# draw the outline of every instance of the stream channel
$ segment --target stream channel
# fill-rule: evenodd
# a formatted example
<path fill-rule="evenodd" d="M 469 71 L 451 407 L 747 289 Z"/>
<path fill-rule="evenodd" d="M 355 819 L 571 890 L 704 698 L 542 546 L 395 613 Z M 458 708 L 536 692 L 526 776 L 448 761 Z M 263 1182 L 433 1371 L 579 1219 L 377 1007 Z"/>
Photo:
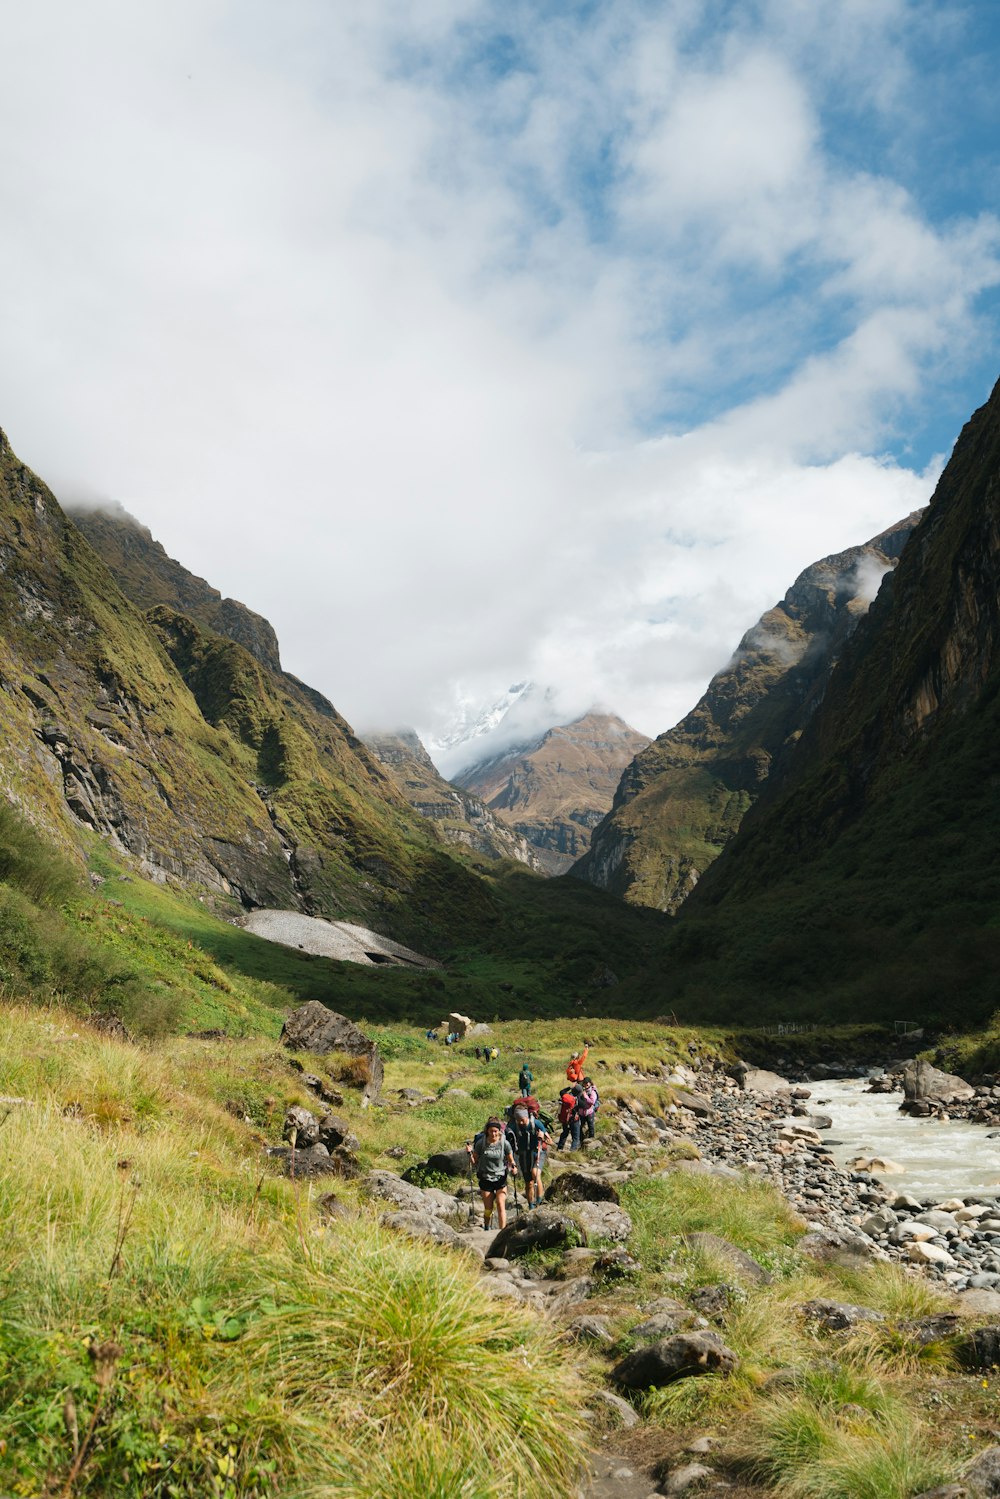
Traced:
<path fill-rule="evenodd" d="M 952 1196 L 987 1201 L 1000 1197 L 1000 1135 L 990 1139 L 991 1126 L 963 1121 L 912 1117 L 899 1112 L 901 1093 L 879 1094 L 866 1092 L 867 1078 L 810 1081 L 809 1110 L 832 1118 L 833 1128 L 823 1134 L 838 1165 L 844 1167 L 857 1155 L 880 1156 L 903 1166 L 904 1171 L 877 1175 L 886 1186 L 923 1200 L 941 1201 Z"/>

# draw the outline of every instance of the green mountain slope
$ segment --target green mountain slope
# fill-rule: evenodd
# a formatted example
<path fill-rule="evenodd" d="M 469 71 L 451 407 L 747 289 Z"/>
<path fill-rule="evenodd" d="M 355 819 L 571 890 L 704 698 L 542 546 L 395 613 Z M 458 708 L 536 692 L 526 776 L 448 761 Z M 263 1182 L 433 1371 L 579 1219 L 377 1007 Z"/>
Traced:
<path fill-rule="evenodd" d="M 744 636 L 731 662 L 713 678 L 704 696 L 682 722 L 641 751 L 622 776 L 610 813 L 594 830 L 589 851 L 573 866 L 573 875 L 636 903 L 675 912 L 723 847 L 731 840 L 771 774 L 780 775 L 789 751 L 822 696 L 833 665 L 851 632 L 864 616 L 879 578 L 893 567 L 918 517 L 914 514 L 866 544 L 823 559 L 806 569 L 781 601 Z"/>
<path fill-rule="evenodd" d="M 978 1023 L 997 1006 L 996 972 L 1000 956 L 1000 877 L 996 857 L 1000 828 L 1000 464 L 1000 386 L 965 427 L 924 519 L 913 533 L 894 574 L 843 651 L 820 706 L 798 744 L 780 784 L 772 785 L 687 903 L 671 946 L 673 960 L 665 988 L 679 1005 L 717 1013 L 750 1007 L 766 1018 L 889 1018 Z"/>

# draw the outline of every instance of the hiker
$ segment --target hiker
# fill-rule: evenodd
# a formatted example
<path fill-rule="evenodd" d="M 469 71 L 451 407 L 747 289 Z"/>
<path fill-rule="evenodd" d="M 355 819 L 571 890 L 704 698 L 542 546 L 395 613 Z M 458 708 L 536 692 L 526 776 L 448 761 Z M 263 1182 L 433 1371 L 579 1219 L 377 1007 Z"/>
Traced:
<path fill-rule="evenodd" d="M 595 1135 L 595 1117 L 600 1100 L 598 1090 L 590 1077 L 584 1077 L 578 1111 L 581 1124 L 581 1135 L 586 1134 L 588 1138 L 593 1139 Z"/>
<path fill-rule="evenodd" d="M 509 1132 L 525 1186 L 526 1205 L 529 1210 L 540 1205 L 543 1195 L 542 1172 L 546 1164 L 551 1138 L 541 1121 L 528 1108 L 526 1100 L 517 1100 L 512 1110 Z"/>
<path fill-rule="evenodd" d="M 499 1058 L 499 1049 L 495 1046 L 490 1049 L 490 1061 L 496 1062 Z"/>
<path fill-rule="evenodd" d="M 534 1080 L 532 1071 L 527 1063 L 523 1063 L 520 1070 L 518 1080 L 518 1088 L 522 1096 L 531 1096 L 533 1085 Z"/>
<path fill-rule="evenodd" d="M 484 1228 L 490 1229 L 495 1205 L 497 1210 L 500 1230 L 506 1227 L 506 1191 L 508 1175 L 516 1176 L 517 1164 L 501 1119 L 492 1115 L 473 1142 L 466 1142 L 466 1149 L 477 1175 L 483 1204 Z"/>
<path fill-rule="evenodd" d="M 589 1045 L 585 1042 L 582 1053 L 573 1052 L 566 1070 L 567 1079 L 572 1083 L 581 1083 L 584 1076 L 584 1069 L 587 1056 L 589 1052 Z"/>
<path fill-rule="evenodd" d="M 578 1108 L 580 1097 L 579 1085 L 567 1086 L 561 1095 L 560 1100 L 559 1122 L 562 1127 L 562 1132 L 556 1148 L 562 1152 L 567 1138 L 571 1138 L 571 1150 L 578 1150 L 581 1144 L 580 1129 L 580 1119 Z"/>

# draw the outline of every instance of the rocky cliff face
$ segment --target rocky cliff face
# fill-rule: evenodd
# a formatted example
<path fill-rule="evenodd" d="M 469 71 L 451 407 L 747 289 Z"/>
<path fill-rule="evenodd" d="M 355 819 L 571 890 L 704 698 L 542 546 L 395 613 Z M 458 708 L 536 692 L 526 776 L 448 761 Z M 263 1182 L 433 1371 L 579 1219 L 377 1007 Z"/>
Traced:
<path fill-rule="evenodd" d="M 489 905 L 480 882 L 450 859 L 426 824 L 414 816 L 395 784 L 326 700 L 277 668 L 277 642 L 268 623 L 171 563 L 143 529 L 111 517 L 91 528 L 123 587 L 42 484 L 0 439 L 0 717 L 3 730 L 0 789 L 67 847 L 77 847 L 86 828 L 102 834 L 155 878 L 194 882 L 247 905 L 290 907 L 321 915 L 356 917 L 420 942 L 431 941 L 444 908 Z M 192 616 L 201 614 L 230 631 L 228 638 Z"/>
<path fill-rule="evenodd" d="M 710 1007 L 722 992 L 729 1007 L 755 1005 L 759 1015 L 887 1018 L 930 1023 L 980 1022 L 996 1008 L 996 973 L 1000 958 L 998 846 L 1000 809 L 997 751 L 1000 726 L 1000 386 L 966 426 L 927 511 L 865 619 L 846 643 L 819 706 L 795 746 L 781 780 L 773 779 L 731 843 L 704 877 L 680 914 L 668 997 L 683 1004 L 685 994 Z"/>
<path fill-rule="evenodd" d="M 201 625 L 240 644 L 263 665 L 276 673 L 281 671 L 278 639 L 270 623 L 238 601 L 222 597 L 220 592 L 173 560 L 149 531 L 119 506 L 101 509 L 68 506 L 67 513 L 115 577 L 121 590 L 144 610 L 161 604 L 184 614 Z"/>
<path fill-rule="evenodd" d="M 918 518 L 916 513 L 865 544 L 820 560 L 802 573 L 780 603 L 766 613 L 743 638 L 730 664 L 714 677 L 701 701 L 681 723 L 649 744 L 624 771 L 609 815 L 594 829 L 590 849 L 574 867 L 573 874 L 633 902 L 672 912 L 677 910 L 707 868 L 739 829 L 743 818 L 771 776 L 781 773 L 790 749 L 821 700 L 832 669 L 846 641 L 866 612 L 882 577 L 894 567 Z"/>
<path fill-rule="evenodd" d="M 452 785 L 439 774 L 421 740 L 412 730 L 394 733 L 368 734 L 364 740 L 374 755 L 391 773 L 403 795 L 416 812 L 432 821 L 443 838 L 487 859 L 511 859 L 541 871 L 540 859 L 525 838 L 502 822 L 476 797 Z"/>
<path fill-rule="evenodd" d="M 591 830 L 599 823 L 610 806 L 621 771 L 649 741 L 614 715 L 591 711 L 570 725 L 549 730 L 537 740 L 463 771 L 456 784 L 478 796 L 494 813 L 536 848 L 543 867 L 551 874 L 564 874 L 589 846 Z"/>

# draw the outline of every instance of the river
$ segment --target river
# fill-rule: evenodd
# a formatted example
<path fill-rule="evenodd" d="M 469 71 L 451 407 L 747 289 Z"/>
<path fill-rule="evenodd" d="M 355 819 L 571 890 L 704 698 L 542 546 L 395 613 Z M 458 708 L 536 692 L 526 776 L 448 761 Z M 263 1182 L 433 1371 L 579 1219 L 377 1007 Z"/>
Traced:
<path fill-rule="evenodd" d="M 875 1094 L 866 1092 L 866 1079 L 839 1079 L 811 1082 L 808 1108 L 832 1118 L 834 1127 L 823 1135 L 831 1140 L 830 1152 L 841 1167 L 858 1154 L 884 1157 L 904 1167 L 903 1172 L 879 1176 L 886 1186 L 921 1199 L 943 1200 L 952 1196 L 990 1200 L 1000 1196 L 1000 1138 L 990 1139 L 991 1126 L 965 1122 L 915 1118 L 898 1112 L 902 1094 Z"/>

